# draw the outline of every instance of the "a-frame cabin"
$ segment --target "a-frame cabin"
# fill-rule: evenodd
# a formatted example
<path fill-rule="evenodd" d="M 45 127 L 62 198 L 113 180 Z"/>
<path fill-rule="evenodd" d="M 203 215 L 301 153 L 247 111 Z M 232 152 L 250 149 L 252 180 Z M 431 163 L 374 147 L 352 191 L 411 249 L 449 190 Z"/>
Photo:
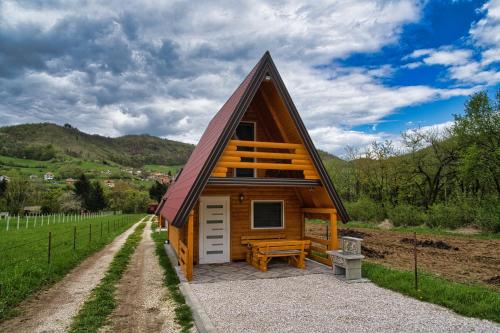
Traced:
<path fill-rule="evenodd" d="M 270 55 L 267 51 L 257 64 L 210 122 L 188 161 L 165 195 L 158 210 L 160 221 L 168 223 L 168 240 L 188 280 L 192 278 L 193 264 L 221 263 L 246 259 L 247 247 L 242 243 L 242 239 L 249 236 L 260 236 L 272 238 L 276 235 L 292 240 L 301 240 L 305 238 L 305 217 L 318 217 L 330 221 L 330 236 L 328 241 L 323 241 L 324 249 L 334 249 L 338 247 L 337 234 L 337 218 L 347 223 L 348 215 L 329 177 Z"/>

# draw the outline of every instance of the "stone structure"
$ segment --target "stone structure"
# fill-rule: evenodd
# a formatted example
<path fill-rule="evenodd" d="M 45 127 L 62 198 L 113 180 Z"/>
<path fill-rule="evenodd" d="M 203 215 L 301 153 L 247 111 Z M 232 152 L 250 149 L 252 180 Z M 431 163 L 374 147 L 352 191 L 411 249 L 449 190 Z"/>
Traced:
<path fill-rule="evenodd" d="M 361 253 L 361 243 L 362 239 L 353 237 L 341 237 L 341 250 L 337 251 L 327 251 L 327 254 L 330 256 L 335 275 L 338 275 L 347 281 L 362 280 L 361 271 L 361 262 L 364 257 Z"/>

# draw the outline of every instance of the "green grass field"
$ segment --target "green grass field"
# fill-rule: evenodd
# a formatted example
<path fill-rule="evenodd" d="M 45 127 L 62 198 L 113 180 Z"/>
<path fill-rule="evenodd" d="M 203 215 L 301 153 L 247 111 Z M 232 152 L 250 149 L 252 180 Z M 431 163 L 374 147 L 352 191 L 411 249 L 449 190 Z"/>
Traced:
<path fill-rule="evenodd" d="M 144 165 L 144 170 L 148 171 L 149 172 L 161 172 L 166 174 L 170 171 L 174 176 L 183 166 L 184 165 L 174 165 L 170 166 L 162 165 Z"/>
<path fill-rule="evenodd" d="M 91 254 L 102 248 L 143 216 L 141 213 L 135 215 L 108 215 L 82 219 L 76 221 L 53 219 L 48 223 L 46 218 L 42 226 L 42 220 L 38 218 L 36 227 L 34 219 L 28 220 L 28 228 L 26 228 L 26 219 L 22 219 L 19 230 L 17 230 L 17 219 L 14 227 L 7 231 L 4 223 L 0 229 L 0 292 L 0 320 L 16 314 L 15 306 L 28 296 L 42 287 L 58 280 L 85 258 Z M 50 245 L 50 264 L 49 261 L 49 233 L 51 234 Z"/>
<path fill-rule="evenodd" d="M 476 285 L 457 283 L 426 273 L 419 272 L 419 288 L 417 291 L 414 286 L 414 272 L 394 270 L 377 264 L 363 262 L 363 276 L 380 286 L 415 298 L 424 301 L 440 305 L 448 308 L 462 315 L 500 322 L 500 293 L 499 293 L 488 288 Z"/>

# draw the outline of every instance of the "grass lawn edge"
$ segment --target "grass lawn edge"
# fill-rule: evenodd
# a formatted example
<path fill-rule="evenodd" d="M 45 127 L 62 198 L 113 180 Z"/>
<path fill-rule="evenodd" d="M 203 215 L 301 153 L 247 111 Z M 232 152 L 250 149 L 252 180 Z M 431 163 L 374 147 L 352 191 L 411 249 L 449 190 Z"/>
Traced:
<path fill-rule="evenodd" d="M 418 277 L 419 285 L 419 289 L 415 291 L 414 280 L 414 271 L 403 271 L 385 267 L 381 265 L 367 262 L 362 263 L 363 276 L 382 288 L 388 289 L 422 301 L 439 305 L 447 308 L 460 315 L 493 321 L 500 324 L 500 293 L 483 286 L 453 282 L 437 276 L 424 272 L 419 271 Z"/>
<path fill-rule="evenodd" d="M 193 314 L 190 307 L 186 303 L 185 299 L 179 288 L 180 282 L 174 269 L 163 247 L 164 242 L 166 239 L 166 231 L 157 232 L 152 229 L 152 236 L 156 246 L 156 252 L 160 265 L 164 270 L 164 277 L 163 281 L 170 293 L 171 298 L 175 301 L 175 320 L 181 327 L 182 332 L 189 332 L 193 325 Z"/>

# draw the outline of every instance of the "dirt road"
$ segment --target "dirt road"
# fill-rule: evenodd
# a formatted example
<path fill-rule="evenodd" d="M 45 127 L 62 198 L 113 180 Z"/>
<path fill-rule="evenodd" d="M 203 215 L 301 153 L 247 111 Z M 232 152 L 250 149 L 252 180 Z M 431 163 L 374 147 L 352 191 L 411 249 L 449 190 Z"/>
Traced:
<path fill-rule="evenodd" d="M 6 321 L 0 324 L 0 332 L 66 332 L 71 322 L 73 316 L 76 315 L 79 309 L 92 290 L 97 285 L 104 275 L 115 254 L 121 247 L 137 225 L 137 223 L 119 236 L 110 244 L 100 251 L 90 256 L 65 276 L 62 280 L 45 290 L 43 290 L 29 298 L 20 305 L 21 315 Z"/>
<path fill-rule="evenodd" d="M 418 262 L 421 269 L 444 277 L 453 281 L 469 283 L 481 283 L 500 291 L 500 240 L 484 240 L 470 237 L 431 235 L 417 235 Z M 340 229 L 339 234 L 344 235 L 356 236 L 364 239 L 363 244 L 363 252 L 368 261 L 399 269 L 409 270 L 413 269 L 413 234 L 393 231 L 367 229 L 363 228 L 349 228 L 347 229 Z M 326 226 L 319 224 L 306 224 L 306 234 L 316 237 L 325 238 Z"/>
<path fill-rule="evenodd" d="M 155 251 L 155 244 L 151 236 L 151 220 L 144 230 L 141 242 L 138 246 L 124 275 L 120 281 L 117 289 L 116 298 L 118 305 L 110 317 L 111 321 L 111 325 L 103 328 L 102 332 L 176 332 L 181 331 L 179 327 L 174 321 L 175 315 L 173 302 L 168 295 L 168 291 L 163 284 L 163 270 L 160 266 Z"/>

